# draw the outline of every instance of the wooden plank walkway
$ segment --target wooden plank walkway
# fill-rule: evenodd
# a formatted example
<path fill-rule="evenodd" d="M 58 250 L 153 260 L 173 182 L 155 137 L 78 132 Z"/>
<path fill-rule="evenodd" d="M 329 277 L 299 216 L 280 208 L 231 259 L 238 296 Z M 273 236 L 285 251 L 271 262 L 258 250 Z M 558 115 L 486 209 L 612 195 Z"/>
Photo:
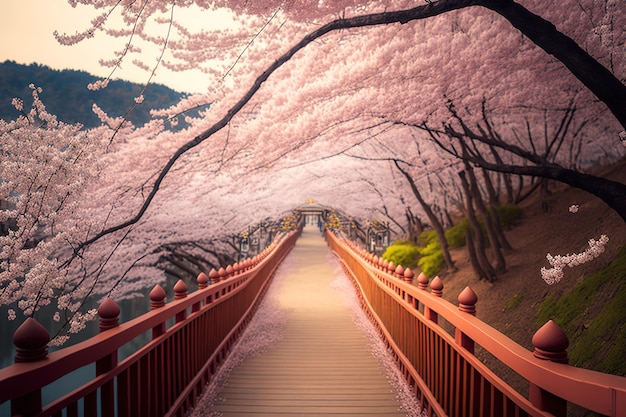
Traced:
<path fill-rule="evenodd" d="M 368 338 L 352 319 L 351 310 L 343 294 L 330 284 L 336 277 L 328 260 L 329 250 L 316 228 L 306 228 L 287 260 L 294 266 L 285 278 L 273 284 L 279 287 L 267 296 L 278 297 L 279 306 L 285 309 L 286 318 L 281 339 L 262 354 L 249 357 L 229 373 L 217 394 L 219 400 L 213 402 L 200 415 L 249 416 L 314 415 L 337 416 L 362 416 L 366 415 L 385 416 L 406 416 L 379 360 L 373 356 Z"/>

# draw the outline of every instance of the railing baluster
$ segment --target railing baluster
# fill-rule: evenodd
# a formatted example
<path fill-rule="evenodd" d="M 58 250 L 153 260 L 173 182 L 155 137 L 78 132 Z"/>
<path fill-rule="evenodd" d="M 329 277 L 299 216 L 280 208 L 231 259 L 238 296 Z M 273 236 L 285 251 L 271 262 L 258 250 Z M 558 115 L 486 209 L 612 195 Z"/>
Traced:
<path fill-rule="evenodd" d="M 45 359 L 48 355 L 48 345 L 50 338 L 47 330 L 33 318 L 29 317 L 18 327 L 13 336 L 13 341 L 16 348 L 15 363 L 33 362 Z M 15 398 L 11 400 L 11 411 L 12 415 L 19 415 L 28 416 L 40 412 L 42 408 L 41 389 L 37 389 L 19 398 Z"/>
<path fill-rule="evenodd" d="M 552 320 L 550 320 L 536 332 L 532 338 L 532 342 L 534 346 L 534 356 L 540 359 L 554 362 L 568 364 L 568 355 L 566 351 L 569 344 L 567 336 L 560 327 Z M 532 403 L 542 410 L 548 411 L 557 417 L 564 417 L 567 413 L 567 405 L 566 401 L 543 389 L 532 382 L 529 387 L 529 398 Z"/>
<path fill-rule="evenodd" d="M 177 283 L 175 284 L 174 289 L 174 300 L 178 300 L 186 298 L 188 294 L 188 288 L 183 280 L 179 279 Z M 179 323 L 186 319 L 187 314 L 187 310 L 186 309 L 176 314 L 176 323 Z"/>
<path fill-rule="evenodd" d="M 475 306 L 478 298 L 474 291 L 468 286 L 458 295 L 459 310 L 466 313 L 474 315 L 476 314 L 476 308 Z M 474 352 L 474 341 L 470 338 L 458 328 L 455 328 L 455 342 L 473 354 Z"/>
<path fill-rule="evenodd" d="M 101 333 L 119 326 L 119 320 L 120 308 L 111 297 L 107 297 L 101 304 L 98 310 L 100 318 L 99 325 L 99 329 Z M 102 385 L 100 389 L 100 397 L 102 413 L 102 417 L 113 417 L 115 414 L 115 404 L 114 381 L 110 380 Z M 117 365 L 118 359 L 118 352 L 115 350 L 106 356 L 96 361 L 96 376 L 102 375 L 112 370 Z"/>
<path fill-rule="evenodd" d="M 437 275 L 430 284 L 431 290 L 431 295 L 438 297 L 442 297 L 443 291 L 443 283 Z M 438 313 L 434 311 L 429 307 L 425 306 L 424 310 L 424 314 L 428 320 L 435 322 L 433 323 L 438 323 Z"/>
<path fill-rule="evenodd" d="M 166 292 L 160 285 L 156 284 L 149 294 L 150 302 L 150 306 L 151 310 L 155 310 L 164 307 L 165 305 Z M 156 326 L 152 328 L 152 339 L 155 339 L 165 333 L 165 322 L 161 322 Z"/>
<path fill-rule="evenodd" d="M 202 290 L 208 286 L 209 278 L 204 272 L 202 272 L 198 275 L 197 280 L 198 290 Z M 202 305 L 202 300 L 200 300 L 192 306 L 192 312 L 196 312 L 199 311 Z"/>

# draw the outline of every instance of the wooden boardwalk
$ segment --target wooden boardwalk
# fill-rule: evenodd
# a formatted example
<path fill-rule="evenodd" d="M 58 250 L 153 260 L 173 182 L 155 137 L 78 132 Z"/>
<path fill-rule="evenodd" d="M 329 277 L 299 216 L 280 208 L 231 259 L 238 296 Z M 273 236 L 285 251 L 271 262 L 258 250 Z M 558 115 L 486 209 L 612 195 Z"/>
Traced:
<path fill-rule="evenodd" d="M 395 416 L 404 415 L 396 393 L 386 378 L 386 371 L 371 352 L 370 343 L 363 331 L 353 323 L 350 307 L 341 293 L 330 285 L 335 275 L 328 261 L 329 250 L 316 228 L 306 228 L 290 255 L 290 263 L 295 266 L 288 276 L 275 284 L 279 285 L 274 294 L 287 313 L 281 340 L 263 354 L 246 358 L 241 365 L 232 370 L 218 393 L 220 399 L 204 411 L 204 415 L 244 416 L 312 416 L 316 415 L 335 416 Z"/>

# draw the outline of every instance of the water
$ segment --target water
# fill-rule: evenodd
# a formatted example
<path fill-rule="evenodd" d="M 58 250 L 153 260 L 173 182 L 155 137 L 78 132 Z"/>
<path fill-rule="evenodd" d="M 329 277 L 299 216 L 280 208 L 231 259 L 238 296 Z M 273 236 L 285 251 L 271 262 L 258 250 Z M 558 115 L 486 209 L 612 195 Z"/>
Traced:
<path fill-rule="evenodd" d="M 94 378 L 95 374 L 95 364 L 89 364 L 65 376 L 42 389 L 42 404 L 47 404 L 63 396 Z M 0 306 L 0 368 L 14 364 L 16 350 L 13 344 L 13 334 L 25 319 L 13 306 L 19 317 L 12 321 L 7 321 L 9 306 Z M 120 323 L 127 322 L 150 310 L 149 289 L 143 290 L 143 296 L 116 301 L 120 308 Z M 99 332 L 97 319 L 88 323 L 86 328 L 78 334 L 71 335 L 70 340 L 60 347 L 49 347 L 49 353 L 86 340 Z M 151 340 L 151 332 L 146 332 L 123 346 L 118 351 L 118 360 L 120 361 L 129 356 Z M 52 306 L 45 306 L 36 316 L 37 321 L 45 327 L 50 333 L 59 327 L 59 324 L 53 321 L 52 316 L 55 310 Z M 167 293 L 167 300 L 171 300 L 173 296 L 173 289 L 176 279 L 168 277 L 167 282 L 164 288 Z M 0 405 L 0 417 L 10 416 L 10 400 Z M 95 299 L 85 308 L 89 309 L 99 307 Z"/>

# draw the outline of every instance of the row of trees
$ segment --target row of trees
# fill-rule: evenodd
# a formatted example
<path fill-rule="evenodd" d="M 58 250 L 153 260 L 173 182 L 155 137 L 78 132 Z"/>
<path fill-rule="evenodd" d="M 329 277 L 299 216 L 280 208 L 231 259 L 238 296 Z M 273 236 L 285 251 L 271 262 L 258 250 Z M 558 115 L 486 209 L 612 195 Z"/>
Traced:
<path fill-rule="evenodd" d="M 186 98 L 171 108 L 154 111 L 152 121 L 136 128 L 98 111 L 103 126 L 85 131 L 58 121 L 44 109 L 34 86 L 34 109 L 17 120 L 0 124 L 3 156 L 1 198 L 15 202 L 15 209 L 2 212 L 3 219 L 17 218 L 17 230 L 1 238 L 0 303 L 16 305 L 27 315 L 35 314 L 40 305 L 55 301 L 72 324 L 86 296 L 152 286 L 158 257 L 175 242 L 195 242 L 186 251 L 218 250 L 228 236 L 249 224 L 288 211 L 311 197 L 360 219 L 388 217 L 397 231 L 419 230 L 421 222 L 447 224 L 450 211 L 462 208 L 470 218 L 474 207 L 484 218 L 495 201 L 520 199 L 528 189 L 544 183 L 527 176 L 561 181 L 593 192 L 625 217 L 624 185 L 582 173 L 594 163 L 614 161 L 625 153 L 617 134 L 623 129 L 624 25 L 626 14 L 617 1 L 569 0 L 556 9 L 550 3 L 528 0 L 522 5 L 511 0 L 440 0 L 416 6 L 413 1 L 362 1 L 349 8 L 340 0 L 312 5 L 278 1 L 150 2 L 93 1 L 92 5 L 103 12 L 82 35 L 56 36 L 67 44 L 101 31 L 139 42 L 153 42 L 170 51 L 157 59 L 143 58 L 150 75 L 156 64 L 181 69 L 202 67 L 215 82 L 213 90 Z M 232 28 L 220 30 L 203 27 L 192 33 L 192 25 L 175 19 L 177 9 L 189 6 L 196 13 L 225 6 L 233 11 Z M 186 120 L 190 126 L 173 133 L 168 126 L 182 111 L 212 103 Z M 119 9 L 130 25 L 117 28 L 105 18 Z M 481 277 L 494 280 L 495 274 L 477 257 Z M 496 272 L 505 266 L 495 253 L 488 263 Z M 122 50 L 119 59 L 131 60 L 136 47 Z M 505 245 L 496 229 L 485 238 Z M 25 242 L 42 235 L 48 237 L 33 246 Z"/>

